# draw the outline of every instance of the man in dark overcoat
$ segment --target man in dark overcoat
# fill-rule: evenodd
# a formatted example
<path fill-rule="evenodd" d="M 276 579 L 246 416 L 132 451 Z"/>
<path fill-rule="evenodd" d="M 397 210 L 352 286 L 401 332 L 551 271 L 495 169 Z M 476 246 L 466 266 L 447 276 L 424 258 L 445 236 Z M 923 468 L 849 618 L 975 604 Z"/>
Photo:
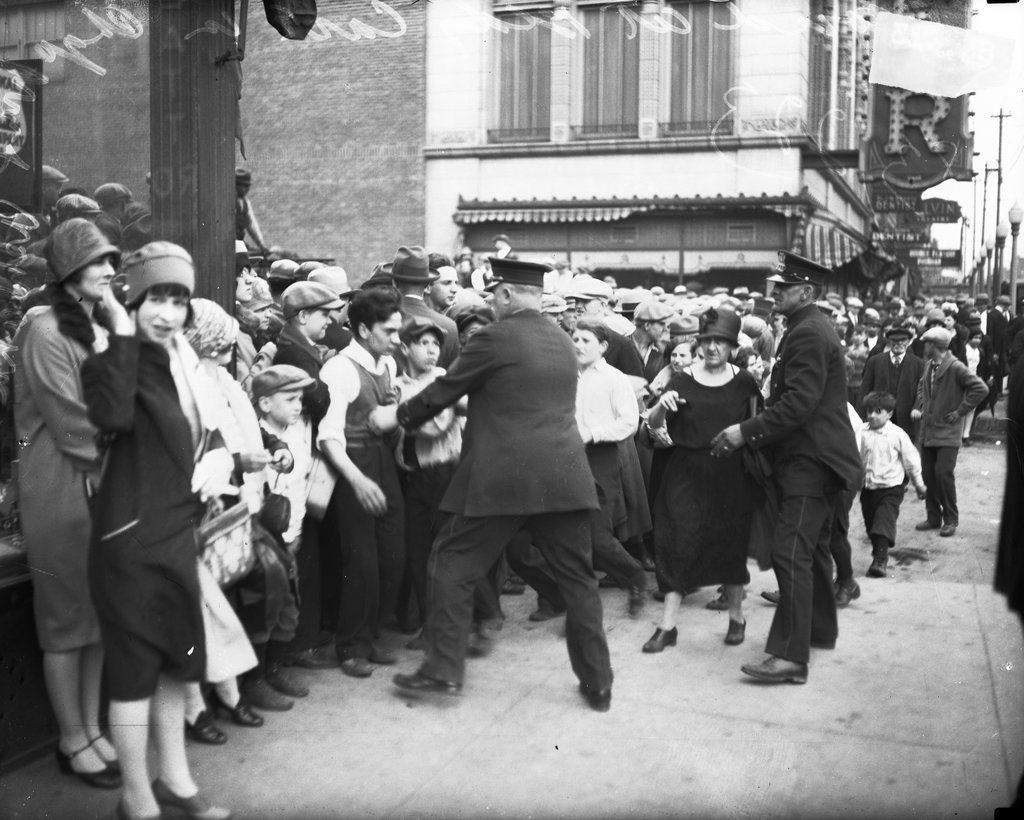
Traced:
<path fill-rule="evenodd" d="M 863 413 L 860 405 L 866 395 L 875 391 L 888 392 L 896 398 L 896 408 L 892 421 L 916 441 L 915 424 L 910 416 L 917 398 L 917 388 L 925 367 L 923 360 L 908 349 L 912 333 L 905 325 L 894 325 L 887 330 L 885 334 L 890 343 L 889 350 L 869 357 L 865 365 L 856 411 Z"/>
<path fill-rule="evenodd" d="M 772 561 L 779 584 L 780 599 L 766 643 L 767 660 L 741 667 L 743 672 L 766 683 L 806 683 L 810 647 L 833 649 L 838 635 L 837 615 L 829 540 L 842 491 L 858 491 L 863 478 L 860 457 L 846 407 L 846 377 L 843 350 L 833 326 L 814 303 L 827 268 L 790 253 L 780 252 L 775 274 L 769 278 L 777 299 L 776 310 L 787 316 L 787 327 L 772 374 L 770 396 L 764 413 L 720 432 L 712 442 L 712 454 L 722 456 L 746 444 L 769 455 L 780 506 L 772 549 Z"/>
<path fill-rule="evenodd" d="M 466 394 L 470 398 L 461 459 L 440 507 L 451 516 L 434 543 L 429 565 L 429 610 L 424 633 L 427 641 L 426 660 L 415 675 L 395 675 L 395 684 L 404 691 L 457 693 L 462 687 L 476 582 L 494 565 L 512 538 L 524 528 L 545 558 L 555 583 L 542 574 L 525 579 L 542 593 L 551 588 L 566 601 L 566 638 L 572 668 L 580 682 L 579 688 L 591 707 L 601 712 L 610 708 L 612 673 L 602 621 L 602 608 L 592 564 L 588 511 L 597 508 L 596 491 L 574 415 L 578 365 L 570 338 L 540 313 L 544 265 L 492 257 L 493 281 L 489 284 L 498 321 L 474 333 L 449 371 L 413 398 L 396 406 L 378 408 L 374 416 L 381 429 L 416 427 Z"/>

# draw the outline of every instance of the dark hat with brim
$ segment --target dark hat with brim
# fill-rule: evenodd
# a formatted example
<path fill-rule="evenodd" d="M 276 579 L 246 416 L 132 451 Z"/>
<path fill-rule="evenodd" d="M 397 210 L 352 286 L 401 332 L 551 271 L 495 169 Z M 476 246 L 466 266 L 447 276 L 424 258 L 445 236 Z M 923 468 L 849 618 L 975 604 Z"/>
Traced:
<path fill-rule="evenodd" d="M 741 320 L 738 314 L 731 310 L 710 308 L 700 315 L 700 328 L 697 336 L 698 340 L 717 338 L 727 341 L 734 345 L 738 343 L 738 338 L 741 327 Z"/>
<path fill-rule="evenodd" d="M 543 288 L 544 284 L 544 275 L 552 269 L 549 265 L 510 259 L 501 259 L 494 257 L 489 257 L 493 280 L 487 285 L 486 290 L 490 291 L 502 284 L 509 284 Z"/>
<path fill-rule="evenodd" d="M 393 287 L 394 283 L 392 277 L 392 263 L 388 262 L 375 265 L 370 276 L 359 286 L 363 290 L 369 290 L 374 288 L 389 287 Z"/>
<path fill-rule="evenodd" d="M 901 325 L 895 325 L 886 330 L 885 337 L 891 340 L 909 340 L 913 335 L 911 331 L 906 327 Z"/>
<path fill-rule="evenodd" d="M 44 248 L 44 255 L 57 282 L 61 282 L 77 271 L 107 256 L 111 257 L 113 268 L 118 267 L 121 257 L 120 250 L 109 242 L 105 235 L 91 221 L 81 218 L 72 218 L 56 227 L 47 238 Z"/>
<path fill-rule="evenodd" d="M 439 274 L 429 269 L 429 255 L 422 246 L 399 246 L 391 266 L 391 278 L 396 282 L 406 282 L 428 284 L 439 278 Z"/>
<path fill-rule="evenodd" d="M 786 251 L 778 251 L 778 261 L 774 267 L 775 273 L 766 280 L 781 285 L 809 285 L 820 286 L 825 278 L 831 274 L 831 270 L 811 260 Z"/>

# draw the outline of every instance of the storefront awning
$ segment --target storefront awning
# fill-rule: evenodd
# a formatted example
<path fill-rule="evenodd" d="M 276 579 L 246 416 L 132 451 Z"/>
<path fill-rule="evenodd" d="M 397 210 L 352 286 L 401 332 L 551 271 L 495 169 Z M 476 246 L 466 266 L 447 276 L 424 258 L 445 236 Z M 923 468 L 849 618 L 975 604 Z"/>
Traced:
<path fill-rule="evenodd" d="M 835 269 L 845 264 L 864 250 L 865 244 L 836 226 L 817 222 L 812 222 L 805 227 L 803 256 L 831 269 Z"/>
<path fill-rule="evenodd" d="M 650 209 L 639 205 L 639 207 L 588 207 L 526 208 L 502 208 L 474 210 L 458 210 L 454 217 L 456 223 L 462 225 L 496 222 L 525 223 L 598 222 L 618 221 Z"/>

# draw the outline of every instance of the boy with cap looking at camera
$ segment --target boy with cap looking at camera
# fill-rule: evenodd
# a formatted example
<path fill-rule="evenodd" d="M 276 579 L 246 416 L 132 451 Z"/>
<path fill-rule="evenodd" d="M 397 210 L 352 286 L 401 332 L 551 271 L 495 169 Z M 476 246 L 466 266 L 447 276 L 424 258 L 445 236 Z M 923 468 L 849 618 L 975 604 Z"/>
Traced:
<path fill-rule="evenodd" d="M 940 529 L 940 536 L 949 537 L 955 533 L 958 525 L 958 512 L 955 479 L 955 467 L 964 432 L 964 418 L 985 399 L 989 391 L 983 380 L 969 372 L 966 365 L 955 358 L 949 349 L 953 334 L 942 327 L 933 327 L 922 335 L 927 362 L 911 418 L 921 421 L 921 455 L 924 480 L 927 486 L 926 507 L 927 519 L 915 526 L 918 531 Z"/>
<path fill-rule="evenodd" d="M 440 504 L 454 473 L 462 449 L 462 422 L 456 415 L 457 410 L 465 414 L 465 401 L 456 408 L 447 408 L 415 430 L 400 436 L 397 453 L 399 464 L 403 471 L 400 475 L 406 510 L 406 569 L 421 617 L 426 613 L 427 564 L 432 543 L 440 531 L 444 515 L 440 510 Z M 406 320 L 399 333 L 407 371 L 397 379 L 401 395 L 406 400 L 417 394 L 447 371 L 437 365 L 445 333 L 438 324 L 424 318 L 415 316 Z"/>

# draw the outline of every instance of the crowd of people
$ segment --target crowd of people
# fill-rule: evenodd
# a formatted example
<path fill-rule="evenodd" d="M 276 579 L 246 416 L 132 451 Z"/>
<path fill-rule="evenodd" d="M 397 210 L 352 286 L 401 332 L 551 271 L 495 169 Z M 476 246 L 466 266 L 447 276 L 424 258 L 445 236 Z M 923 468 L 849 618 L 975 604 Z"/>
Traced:
<path fill-rule="evenodd" d="M 237 242 L 234 312 L 193 296 L 196 273 L 187 249 L 133 234 L 131 192 L 108 183 L 90 199 L 78 192 L 56 197 L 49 232 L 8 261 L 4 325 L 15 366 L 4 375 L 20 446 L 19 504 L 35 587 L 34 606 L 48 692 L 59 727 L 59 769 L 97 788 L 123 788 L 118 817 L 152 817 L 173 806 L 196 818 L 230 817 L 201 794 L 187 764 L 186 741 L 224 744 L 223 722 L 258 729 L 266 713 L 290 710 L 316 680 L 295 671 L 333 669 L 359 680 L 397 662 L 388 630 L 425 658 L 417 672 L 392 679 L 404 692 L 457 694 L 465 682 L 467 658 L 489 654 L 501 634 L 503 595 L 537 592 L 536 621 L 564 615 L 567 650 L 583 701 L 598 712 L 610 709 L 613 679 L 600 587 L 626 589 L 625 617 L 640 617 L 651 596 L 663 602 L 658 628 L 637 651 L 656 654 L 676 644 L 681 599 L 704 586 L 720 588 L 708 607 L 729 612 L 725 644 L 742 645 L 749 559 L 776 573 L 775 613 L 762 661 L 743 664 L 742 673 L 768 683 L 805 683 L 811 649 L 836 646 L 839 610 L 859 596 L 849 539 L 849 511 L 858 494 L 873 554 L 868 577 L 885 577 L 907 484 L 927 503 L 917 530 L 957 531 L 955 463 L 981 407 L 993 408 L 1005 375 L 1024 349 L 1024 320 L 965 296 L 948 303 L 891 298 L 870 305 L 829 291 L 829 269 L 782 251 L 767 294 L 736 288 L 627 289 L 562 264 L 519 261 L 504 236 L 495 237 L 495 254 L 474 262 L 403 245 L 355 288 L 342 266 L 278 258 L 262 274 L 243 239 Z M 101 681 L 110 699 L 107 733 L 101 719 Z M 151 739 L 157 751 L 155 780 L 146 754 Z"/>

